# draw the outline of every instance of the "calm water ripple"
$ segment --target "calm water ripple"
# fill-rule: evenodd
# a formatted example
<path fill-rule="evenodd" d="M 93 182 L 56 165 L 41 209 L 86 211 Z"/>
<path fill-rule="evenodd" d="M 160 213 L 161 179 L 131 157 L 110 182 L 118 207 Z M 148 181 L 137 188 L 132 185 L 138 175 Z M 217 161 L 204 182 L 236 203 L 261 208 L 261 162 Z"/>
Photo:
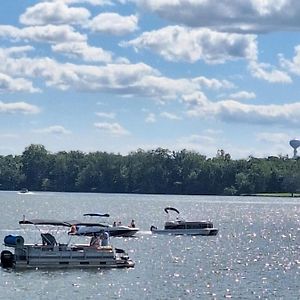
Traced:
<path fill-rule="evenodd" d="M 300 198 L 219 197 L 203 196 L 135 195 L 102 194 L 44 193 L 37 193 L 20 195 L 15 192 L 0 192 L 1 213 L 0 224 L 0 238 L 2 242 L 4 236 L 19 229 L 18 222 L 24 213 L 28 218 L 81 219 L 84 212 L 107 212 L 111 214 L 111 221 L 121 221 L 129 224 L 131 219 L 135 219 L 137 225 L 141 230 L 135 238 L 111 238 L 113 245 L 126 249 L 136 264 L 134 269 L 104 270 L 68 270 L 44 271 L 39 270 L 20 272 L 0 270 L 0 299 L 98 299 L 222 299 L 226 298 L 237 299 L 300 299 Z M 151 224 L 161 228 L 165 220 L 163 208 L 167 206 L 173 206 L 179 209 L 185 219 L 211 219 L 219 230 L 219 235 L 214 237 L 166 236 L 152 235 L 149 230 Z"/>

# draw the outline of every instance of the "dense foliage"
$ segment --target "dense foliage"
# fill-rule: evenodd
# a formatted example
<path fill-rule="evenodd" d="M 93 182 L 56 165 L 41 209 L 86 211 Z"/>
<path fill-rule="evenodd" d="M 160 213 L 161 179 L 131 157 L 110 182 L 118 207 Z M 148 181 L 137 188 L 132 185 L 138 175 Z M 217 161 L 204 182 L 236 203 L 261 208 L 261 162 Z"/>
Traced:
<path fill-rule="evenodd" d="M 293 193 L 300 190 L 300 160 L 289 159 L 285 157 L 272 157 L 260 159 L 252 157 L 246 159 L 234 160 L 222 150 L 213 158 L 208 158 L 196 152 L 184 150 L 177 152 L 160 148 L 150 151 L 138 150 L 125 156 L 104 152 L 84 153 L 79 151 L 61 152 L 54 154 L 48 152 L 43 145 L 36 145 L 32 144 L 26 148 L 21 156 L 0 156 L 0 190 L 18 190 L 25 187 L 30 190 L 57 191 L 132 193 L 198 194 L 234 195 L 239 194 L 286 192 Z"/>

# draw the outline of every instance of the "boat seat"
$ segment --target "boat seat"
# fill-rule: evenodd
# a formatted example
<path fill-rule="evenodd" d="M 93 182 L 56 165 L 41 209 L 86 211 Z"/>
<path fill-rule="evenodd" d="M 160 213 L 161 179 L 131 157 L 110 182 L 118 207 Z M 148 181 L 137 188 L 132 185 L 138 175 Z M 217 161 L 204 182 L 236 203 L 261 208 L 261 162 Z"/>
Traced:
<path fill-rule="evenodd" d="M 53 246 L 57 245 L 57 242 L 54 236 L 49 233 L 41 233 L 42 240 L 42 244 L 44 245 Z"/>

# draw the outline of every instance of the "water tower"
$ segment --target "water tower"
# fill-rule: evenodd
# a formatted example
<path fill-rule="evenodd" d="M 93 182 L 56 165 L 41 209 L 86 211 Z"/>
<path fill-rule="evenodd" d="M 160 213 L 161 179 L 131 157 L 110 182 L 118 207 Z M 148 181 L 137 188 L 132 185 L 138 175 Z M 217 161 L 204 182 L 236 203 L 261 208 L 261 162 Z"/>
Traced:
<path fill-rule="evenodd" d="M 297 156 L 297 148 L 300 147 L 300 140 L 294 139 L 290 141 L 290 145 L 294 150 L 294 156 L 292 157 L 296 158 Z"/>

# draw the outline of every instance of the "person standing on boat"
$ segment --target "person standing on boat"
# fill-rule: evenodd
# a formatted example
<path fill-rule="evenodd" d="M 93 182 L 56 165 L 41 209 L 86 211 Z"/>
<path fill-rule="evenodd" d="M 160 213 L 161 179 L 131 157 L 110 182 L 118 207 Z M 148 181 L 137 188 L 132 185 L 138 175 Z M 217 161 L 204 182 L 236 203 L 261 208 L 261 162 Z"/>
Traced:
<path fill-rule="evenodd" d="M 100 236 L 95 233 L 94 234 L 90 242 L 90 246 L 95 247 L 101 246 L 100 245 Z"/>
<path fill-rule="evenodd" d="M 130 227 L 135 228 L 135 221 L 132 219 L 130 226 Z"/>
<path fill-rule="evenodd" d="M 101 239 L 101 246 L 108 246 L 109 244 L 109 233 L 106 231 L 105 230 L 102 234 Z"/>

